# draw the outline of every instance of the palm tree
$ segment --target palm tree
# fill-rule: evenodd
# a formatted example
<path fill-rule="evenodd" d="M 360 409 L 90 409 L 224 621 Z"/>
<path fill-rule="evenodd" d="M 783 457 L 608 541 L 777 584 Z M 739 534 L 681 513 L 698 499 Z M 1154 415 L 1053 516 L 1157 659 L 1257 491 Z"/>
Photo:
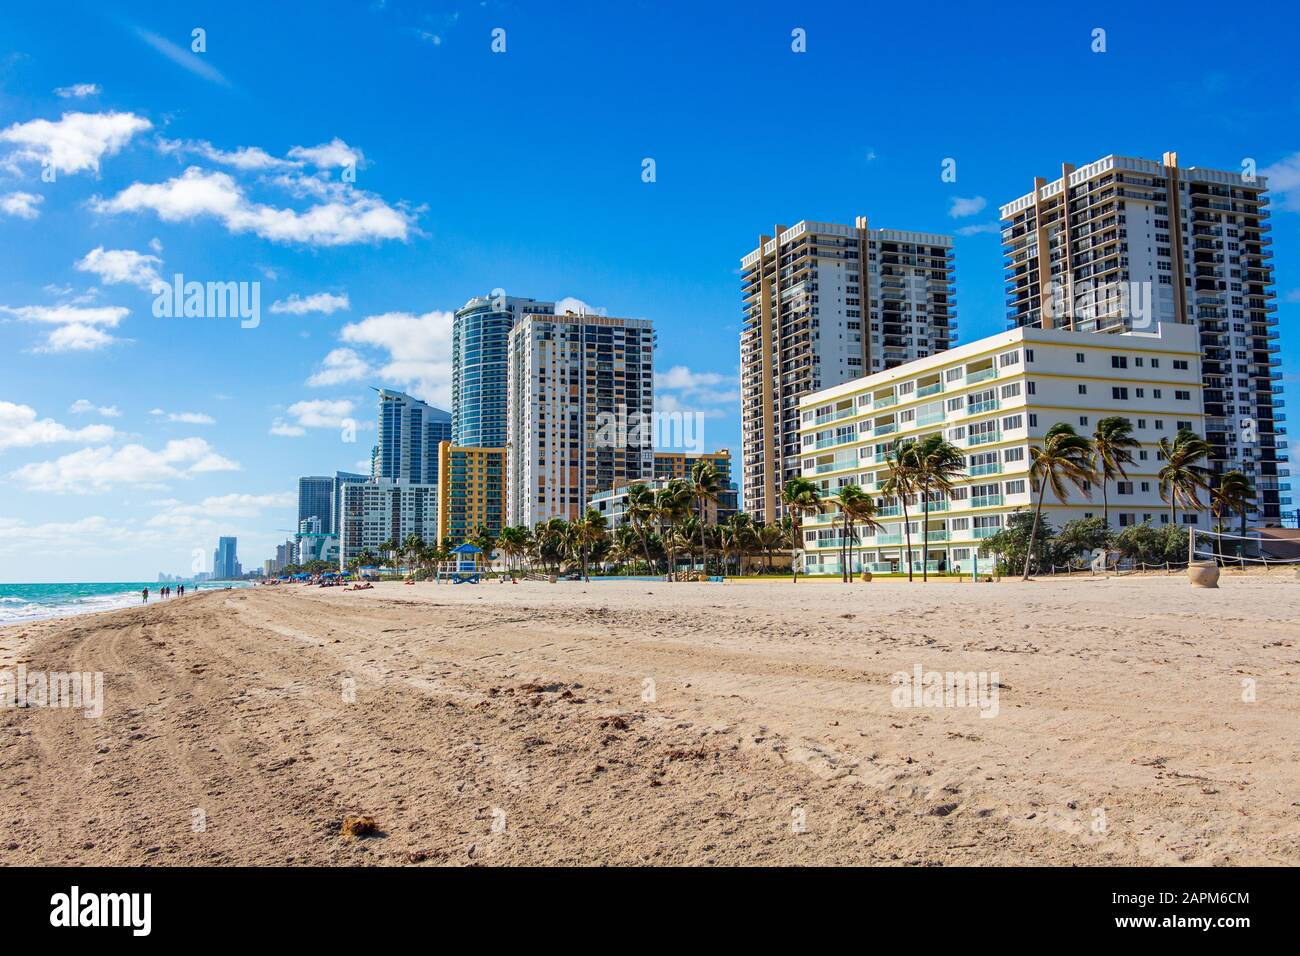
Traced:
<path fill-rule="evenodd" d="M 655 495 L 646 484 L 637 482 L 627 488 L 627 503 L 625 509 L 625 516 L 635 531 L 645 557 L 648 574 L 652 565 L 646 533 L 646 526 L 653 516 L 655 504 Z"/>
<path fill-rule="evenodd" d="M 401 544 L 401 550 L 403 557 L 408 567 L 408 571 L 412 571 L 412 577 L 414 576 L 412 567 L 417 557 L 424 547 L 424 540 L 417 534 L 413 532 L 406 535 Z"/>
<path fill-rule="evenodd" d="M 758 526 L 754 532 L 756 544 L 766 555 L 766 568 L 769 573 L 773 570 L 773 552 L 787 546 L 787 530 L 781 524 L 764 524 Z"/>
<path fill-rule="evenodd" d="M 1243 538 L 1246 534 L 1247 514 L 1254 501 L 1255 492 L 1249 478 L 1242 471 L 1234 469 L 1221 475 L 1217 486 L 1210 491 L 1210 501 L 1211 509 L 1216 518 L 1220 519 L 1235 512 L 1240 514 L 1241 522 L 1240 530 Z"/>
<path fill-rule="evenodd" d="M 928 519 L 931 494 L 937 492 L 947 495 L 952 489 L 954 482 L 964 476 L 965 458 L 961 451 L 937 432 L 923 437 L 914 448 L 914 479 L 920 491 L 923 508 L 923 543 L 922 560 L 923 582 L 928 581 Z"/>
<path fill-rule="evenodd" d="M 842 581 L 848 583 L 852 577 L 852 565 L 857 542 L 857 526 L 875 529 L 881 527 L 875 518 L 877 507 L 871 495 L 855 484 L 842 486 L 833 502 L 838 506 L 843 528 L 841 546 L 841 559 Z M 845 537 L 850 540 L 847 565 L 845 561 Z"/>
<path fill-rule="evenodd" d="M 1197 491 L 1209 488 L 1209 470 L 1197 463 L 1202 459 L 1208 457 L 1212 450 L 1210 444 L 1189 429 L 1180 429 L 1172 442 L 1166 437 L 1159 439 L 1158 448 L 1164 462 L 1157 474 L 1161 498 L 1169 502 L 1171 510 L 1171 523 L 1177 525 L 1177 510 L 1180 503 L 1190 509 L 1198 510 L 1202 507 Z"/>
<path fill-rule="evenodd" d="M 1092 447 L 1096 456 L 1097 472 L 1103 495 L 1103 522 L 1109 529 L 1108 502 L 1108 482 L 1118 478 L 1129 478 L 1124 466 L 1134 461 L 1131 450 L 1140 446 L 1140 442 L 1132 437 L 1133 425 L 1129 419 L 1118 415 L 1098 420 L 1092 439 Z"/>
<path fill-rule="evenodd" d="M 743 512 L 737 512 L 729 517 L 720 527 L 723 544 L 726 550 L 737 556 L 737 573 L 743 576 L 745 572 L 745 557 L 755 542 L 754 528 L 750 515 Z M 724 555 L 724 575 L 726 572 L 726 559 Z"/>
<path fill-rule="evenodd" d="M 887 473 L 885 478 L 880 484 L 880 490 L 883 495 L 899 498 L 902 507 L 903 527 L 906 540 L 906 561 L 909 583 L 913 580 L 911 553 L 910 523 L 907 508 L 907 499 L 916 489 L 916 472 L 915 439 L 908 439 L 894 444 L 886 455 L 885 462 Z"/>
<path fill-rule="evenodd" d="M 791 548 L 792 572 L 793 582 L 797 583 L 798 573 L 794 555 L 802 544 L 802 533 L 800 529 L 800 521 L 804 517 L 822 513 L 824 506 L 819 488 L 812 482 L 802 477 L 796 477 L 789 480 L 783 490 L 782 499 L 792 518 Z"/>
<path fill-rule="evenodd" d="M 676 557 L 675 538 L 664 531 L 681 519 L 690 493 L 689 486 L 680 479 L 670 479 L 655 495 L 653 514 L 659 535 L 667 552 L 667 572 L 670 581 L 674 579 Z"/>
<path fill-rule="evenodd" d="M 711 501 L 716 503 L 722 488 L 716 468 L 710 460 L 698 459 L 692 465 L 690 479 L 690 491 L 696 503 L 700 526 L 699 530 L 703 569 L 706 577 L 708 573 L 708 547 L 705 539 L 706 505 Z"/>
<path fill-rule="evenodd" d="M 1031 463 L 1029 473 L 1031 482 L 1039 492 L 1025 562 L 1022 580 L 1028 581 L 1045 496 L 1049 486 L 1059 502 L 1064 503 L 1067 493 L 1066 482 L 1073 484 L 1086 499 L 1091 497 L 1087 483 L 1094 478 L 1091 441 L 1077 434 L 1071 425 L 1058 423 L 1050 428 L 1044 437 L 1042 448 L 1030 446 Z"/>
<path fill-rule="evenodd" d="M 506 569 L 513 574 L 516 566 L 516 559 L 524 553 L 527 543 L 527 530 L 521 526 L 508 526 L 501 529 L 497 544 L 499 549 L 506 559 Z"/>
<path fill-rule="evenodd" d="M 588 559 L 592 548 L 602 542 L 606 537 L 607 518 L 594 508 L 587 508 L 583 516 L 576 521 L 570 523 L 571 546 L 577 552 L 580 562 L 583 581 L 588 581 Z"/>

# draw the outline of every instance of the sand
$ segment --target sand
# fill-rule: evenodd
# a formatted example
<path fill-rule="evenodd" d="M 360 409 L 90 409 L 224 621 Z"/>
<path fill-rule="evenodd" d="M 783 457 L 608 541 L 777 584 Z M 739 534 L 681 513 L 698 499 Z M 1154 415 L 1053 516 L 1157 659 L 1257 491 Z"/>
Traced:
<path fill-rule="evenodd" d="M 989 585 L 800 582 L 385 585 L 360 593 L 302 587 L 209 592 L 140 608 L 0 629 L 0 665 L 104 672 L 106 701 L 102 719 L 54 709 L 0 709 L 1 864 L 569 864 L 1228 865 L 1300 863 L 1300 581 L 1281 573 L 1271 578 L 1227 575 L 1219 591 L 1193 590 L 1181 576 L 1059 580 Z M 891 673 L 923 671 L 997 672 L 997 716 L 983 718 L 976 707 L 896 707 Z M 373 817 L 374 833 L 342 834 L 346 815 Z M 1254 681 L 1254 700 L 1243 700 L 1243 680 Z"/>

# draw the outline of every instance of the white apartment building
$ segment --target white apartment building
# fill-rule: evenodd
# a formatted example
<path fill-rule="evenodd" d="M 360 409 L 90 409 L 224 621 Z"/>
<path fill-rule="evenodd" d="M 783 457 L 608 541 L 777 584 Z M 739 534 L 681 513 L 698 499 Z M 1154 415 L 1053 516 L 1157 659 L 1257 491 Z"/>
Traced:
<path fill-rule="evenodd" d="M 342 506 L 339 523 L 338 556 L 340 568 L 346 570 L 348 563 L 367 549 L 379 554 L 382 543 L 395 539 L 400 543 L 409 533 L 419 535 L 427 544 L 436 541 L 439 499 L 438 484 L 412 484 L 390 479 L 380 478 L 365 482 L 351 482 L 341 485 Z"/>
<path fill-rule="evenodd" d="M 569 313 L 562 315 L 525 315 L 512 327 L 509 342 L 507 485 L 507 524 L 533 526 L 552 517 L 575 520 L 588 500 L 600 490 L 654 476 L 653 366 L 655 334 L 651 321 Z"/>
<path fill-rule="evenodd" d="M 1032 191 L 1001 207 L 1009 324 L 1108 332 L 1154 327 L 1152 323 L 1186 323 L 1197 329 L 1202 360 L 1207 437 L 1215 449 L 1211 467 L 1217 474 L 1235 468 L 1250 477 L 1257 490 L 1256 520 L 1276 523 L 1290 504 L 1280 364 L 1266 179 L 1246 171 L 1179 167 L 1177 153 L 1167 152 L 1160 161 L 1110 155 L 1078 168 L 1063 163 L 1059 179 L 1035 178 Z"/>
<path fill-rule="evenodd" d="M 903 502 L 880 494 L 887 452 L 900 440 L 941 433 L 967 455 L 965 473 L 949 495 L 931 495 L 927 560 L 932 570 L 968 571 L 982 541 L 997 533 L 1015 510 L 1034 507 L 1028 475 L 1031 448 L 1059 421 L 1089 437 L 1102 417 L 1128 417 L 1140 444 L 1125 481 L 1108 485 L 1110 523 L 1115 529 L 1149 520 L 1157 524 L 1169 521 L 1169 507 L 1160 497 L 1156 474 L 1161 466 L 1156 444 L 1185 427 L 1204 435 L 1199 341 L 1194 326 L 1173 323 L 1156 326 L 1153 331 L 1101 337 L 1087 332 L 1026 327 L 999 334 L 807 396 L 801 403 L 801 473 L 830 497 L 846 484 L 856 484 L 875 497 L 882 530 L 857 529 L 863 556 L 853 570 L 905 571 L 908 559 L 920 570 L 923 510 L 914 496 L 907 504 L 913 551 L 906 556 Z M 801 529 L 808 573 L 840 573 L 840 531 L 829 513 L 804 519 Z M 1043 512 L 1057 530 L 1068 520 L 1103 515 L 1101 489 L 1093 485 L 1091 501 L 1076 492 L 1063 504 L 1048 493 Z M 1181 515 L 1180 521 L 1205 525 L 1204 513 Z"/>
<path fill-rule="evenodd" d="M 869 228 L 866 217 L 857 217 L 855 226 L 803 221 L 789 228 L 777 225 L 772 236 L 760 236 L 758 246 L 741 260 L 743 326 L 741 336 L 742 441 L 743 451 L 741 477 L 744 506 L 758 521 L 772 522 L 784 514 L 780 499 L 785 482 L 799 472 L 799 402 L 806 394 L 948 349 L 956 336 L 952 237 L 928 233 Z"/>

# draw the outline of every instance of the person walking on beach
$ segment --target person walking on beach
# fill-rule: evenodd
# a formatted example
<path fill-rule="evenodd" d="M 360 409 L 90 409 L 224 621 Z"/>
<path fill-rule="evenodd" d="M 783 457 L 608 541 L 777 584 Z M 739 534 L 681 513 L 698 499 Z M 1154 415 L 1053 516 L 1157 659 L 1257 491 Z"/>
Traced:
<path fill-rule="evenodd" d="M 149 595 L 149 589 L 146 587 L 142 589 L 142 603 L 147 603 Z"/>

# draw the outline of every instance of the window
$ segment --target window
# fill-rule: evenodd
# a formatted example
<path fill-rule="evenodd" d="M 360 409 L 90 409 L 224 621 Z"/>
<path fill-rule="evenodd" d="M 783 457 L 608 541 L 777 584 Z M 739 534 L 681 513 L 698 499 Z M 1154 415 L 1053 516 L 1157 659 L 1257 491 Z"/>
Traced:
<path fill-rule="evenodd" d="M 1112 368 L 1122 369 L 1127 368 L 1127 357 L 1119 355 L 1111 355 L 1111 362 Z"/>
<path fill-rule="evenodd" d="M 1119 527 L 1127 527 L 1135 524 L 1135 515 L 1128 513 L 1119 513 Z"/>
<path fill-rule="evenodd" d="M 1140 356 L 1134 357 L 1134 363 L 1135 367 L 1144 367 L 1144 358 Z"/>
<path fill-rule="evenodd" d="M 1076 363 L 1084 364 L 1086 360 L 1085 353 L 1081 352 L 1077 352 L 1075 355 L 1075 359 Z"/>
<path fill-rule="evenodd" d="M 965 531 L 969 529 L 970 523 L 970 519 L 965 517 L 949 519 L 949 531 Z"/>
<path fill-rule="evenodd" d="M 999 367 L 1004 368 L 1020 363 L 1020 355 L 1018 351 L 1002 353 L 999 357 Z"/>
<path fill-rule="evenodd" d="M 1175 390 L 1175 399 L 1181 401 L 1190 401 L 1190 390 Z"/>
<path fill-rule="evenodd" d="M 1193 525 L 1198 523 L 1198 515 L 1194 513 L 1189 513 L 1181 515 L 1183 524 Z"/>
<path fill-rule="evenodd" d="M 1112 387 L 1112 398 L 1116 400 L 1127 400 L 1128 396 L 1128 391 L 1126 387 Z"/>
<path fill-rule="evenodd" d="M 1020 383 L 1016 382 L 1002 386 L 1000 391 L 1001 399 L 1006 400 L 1019 396 L 1021 392 Z"/>
<path fill-rule="evenodd" d="M 1025 479 L 1017 479 L 1005 483 L 1005 493 L 1008 495 L 1017 494 L 1021 494 L 1025 492 Z"/>
<path fill-rule="evenodd" d="M 1026 380 L 1026 390 L 1028 395 L 1036 395 L 1036 383 L 1031 380 Z"/>
<path fill-rule="evenodd" d="M 947 369 L 945 373 L 945 381 L 952 382 L 961 379 L 964 375 L 964 368 L 959 366 L 954 368 Z"/>
<path fill-rule="evenodd" d="M 1173 360 L 1173 366 L 1175 370 L 1188 370 L 1188 360 Z"/>
<path fill-rule="evenodd" d="M 1160 362 L 1159 358 L 1151 358 L 1151 368 L 1160 368 Z"/>
<path fill-rule="evenodd" d="M 1025 457 L 1025 450 L 1023 446 L 1007 448 L 1003 452 L 1003 458 L 1004 462 L 1014 462 L 1023 461 Z"/>
<path fill-rule="evenodd" d="M 1031 349 L 1025 349 L 1025 359 L 1027 363 L 1032 363 L 1034 360 L 1034 351 Z"/>
<path fill-rule="evenodd" d="M 1079 422 L 1080 426 L 1086 426 L 1089 424 L 1089 420 L 1088 416 L 1079 416 Z"/>
<path fill-rule="evenodd" d="M 1130 481 L 1119 481 L 1116 484 L 1118 494 L 1123 495 L 1133 495 L 1133 483 Z"/>
<path fill-rule="evenodd" d="M 1153 389 L 1153 397 L 1156 399 L 1161 399 L 1162 395 L 1162 390 L 1158 388 Z"/>
<path fill-rule="evenodd" d="M 1087 385 L 1082 383 L 1077 385 L 1077 391 L 1079 395 L 1087 395 Z"/>
<path fill-rule="evenodd" d="M 1019 414 L 1002 418 L 1002 428 L 1005 430 L 1017 429 L 1023 427 L 1023 416 Z"/>
<path fill-rule="evenodd" d="M 1030 413 L 1028 416 L 1028 421 L 1029 427 L 1037 427 L 1038 422 L 1037 419 L 1037 415 L 1034 413 Z"/>
<path fill-rule="evenodd" d="M 957 397 L 948 399 L 946 407 L 948 411 L 961 411 L 965 406 L 965 399 L 962 395 Z"/>

